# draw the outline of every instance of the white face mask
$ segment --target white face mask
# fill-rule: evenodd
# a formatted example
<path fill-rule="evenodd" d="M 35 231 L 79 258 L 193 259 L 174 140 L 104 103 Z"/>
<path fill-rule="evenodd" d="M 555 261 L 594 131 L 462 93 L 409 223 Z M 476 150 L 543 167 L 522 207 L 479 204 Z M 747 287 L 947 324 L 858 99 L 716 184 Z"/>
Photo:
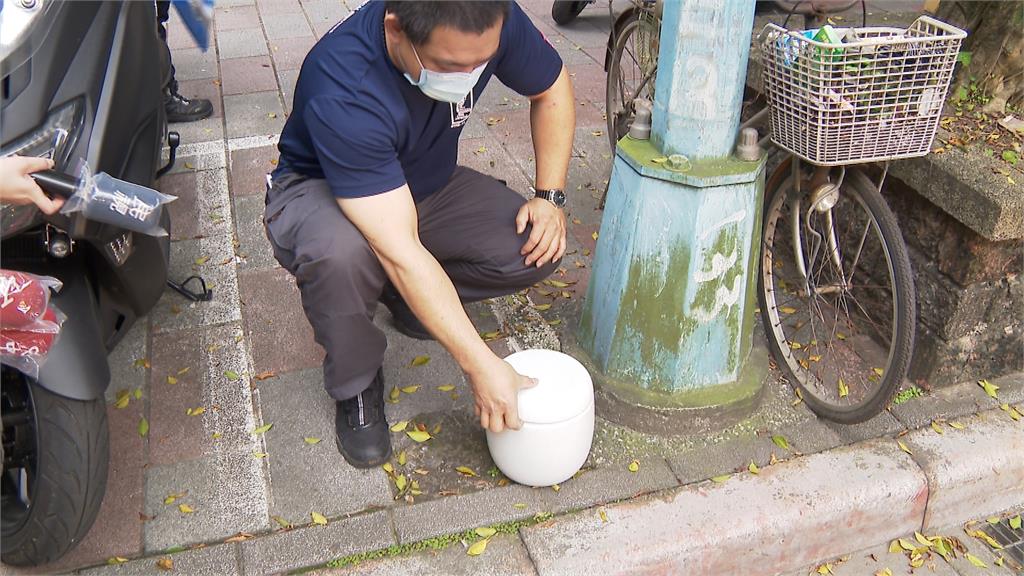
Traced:
<path fill-rule="evenodd" d="M 439 101 L 453 103 L 461 103 L 472 90 L 489 62 L 483 63 L 471 72 L 461 72 L 443 73 L 429 70 L 425 68 L 419 58 L 414 46 L 413 51 L 421 68 L 420 77 L 416 80 L 408 73 L 404 73 L 405 78 L 414 86 L 418 87 L 426 96 Z"/>

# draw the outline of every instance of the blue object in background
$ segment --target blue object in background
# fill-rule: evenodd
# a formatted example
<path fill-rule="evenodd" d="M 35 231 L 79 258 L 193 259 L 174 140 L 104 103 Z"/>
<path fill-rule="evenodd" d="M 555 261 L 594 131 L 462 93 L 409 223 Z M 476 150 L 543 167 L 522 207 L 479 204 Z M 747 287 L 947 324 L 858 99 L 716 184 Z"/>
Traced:
<path fill-rule="evenodd" d="M 182 19 L 193 38 L 203 51 L 207 51 L 209 44 L 209 31 L 211 27 L 213 18 L 214 0 L 172 0 L 172 4 L 177 10 Z"/>

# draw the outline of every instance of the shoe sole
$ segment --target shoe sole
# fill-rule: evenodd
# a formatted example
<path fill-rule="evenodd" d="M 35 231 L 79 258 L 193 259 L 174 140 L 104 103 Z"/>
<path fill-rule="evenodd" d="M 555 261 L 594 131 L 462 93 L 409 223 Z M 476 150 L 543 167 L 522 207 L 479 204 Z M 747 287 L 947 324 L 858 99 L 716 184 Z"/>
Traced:
<path fill-rule="evenodd" d="M 357 460 L 350 456 L 344 449 L 337 435 L 335 436 L 335 443 L 338 451 L 349 464 L 356 468 L 363 469 L 371 469 L 382 465 L 389 460 L 393 454 L 393 450 L 389 442 L 388 452 L 381 458 L 376 460 L 366 461 Z"/>

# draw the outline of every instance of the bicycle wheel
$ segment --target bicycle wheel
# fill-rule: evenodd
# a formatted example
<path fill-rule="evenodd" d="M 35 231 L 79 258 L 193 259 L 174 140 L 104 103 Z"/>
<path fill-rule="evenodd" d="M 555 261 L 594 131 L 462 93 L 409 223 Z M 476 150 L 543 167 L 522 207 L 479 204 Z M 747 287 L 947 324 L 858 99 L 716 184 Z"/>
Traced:
<path fill-rule="evenodd" d="M 843 182 L 834 194 L 804 190 L 796 192 L 791 156 L 775 171 L 767 185 L 758 297 L 770 348 L 783 373 L 799 389 L 808 407 L 821 417 L 843 423 L 858 423 L 872 418 L 887 407 L 907 373 L 912 352 L 916 318 L 915 290 L 908 255 L 895 219 L 876 187 L 860 169 L 847 169 Z"/>
<path fill-rule="evenodd" d="M 635 112 L 633 104 L 634 99 L 641 97 L 649 99 L 653 104 L 659 45 L 659 22 L 649 11 L 640 10 L 636 19 L 623 26 L 615 41 L 606 81 L 606 106 L 607 130 L 613 151 L 618 140 L 625 136 Z"/>

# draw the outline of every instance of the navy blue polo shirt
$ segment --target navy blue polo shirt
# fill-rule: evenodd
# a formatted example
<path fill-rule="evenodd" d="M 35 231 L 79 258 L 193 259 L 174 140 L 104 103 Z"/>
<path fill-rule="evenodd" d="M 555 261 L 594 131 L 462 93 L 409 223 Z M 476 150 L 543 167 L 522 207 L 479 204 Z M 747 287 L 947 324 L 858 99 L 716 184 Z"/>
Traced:
<path fill-rule="evenodd" d="M 459 136 L 477 101 L 491 77 L 496 75 L 506 86 L 525 96 L 541 94 L 555 82 L 563 65 L 559 56 L 518 5 L 512 4 L 502 27 L 499 48 L 464 103 L 452 104 L 431 99 L 409 83 L 387 56 L 383 29 L 384 3 L 375 1 L 365 4 L 322 38 L 305 58 L 297 82 L 292 110 L 279 141 L 280 160 L 274 176 L 292 172 L 315 178 L 326 178 L 334 195 L 343 198 L 365 197 L 393 190 L 407 183 L 416 202 L 441 189 L 449 180 L 457 164 Z"/>

